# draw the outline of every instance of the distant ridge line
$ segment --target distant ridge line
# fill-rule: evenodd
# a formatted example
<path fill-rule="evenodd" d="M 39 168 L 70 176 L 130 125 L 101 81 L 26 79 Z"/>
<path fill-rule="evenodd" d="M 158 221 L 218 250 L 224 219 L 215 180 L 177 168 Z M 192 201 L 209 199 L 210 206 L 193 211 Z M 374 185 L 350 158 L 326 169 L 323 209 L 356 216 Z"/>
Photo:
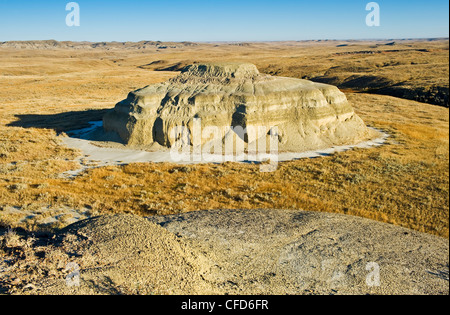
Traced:
<path fill-rule="evenodd" d="M 309 43 L 314 42 L 318 43 L 325 42 L 342 42 L 353 43 L 376 42 L 389 42 L 396 41 L 400 42 L 405 41 L 449 41 L 448 37 L 440 38 L 428 38 L 382 39 L 359 39 L 355 40 L 351 39 L 344 40 L 334 39 L 301 40 L 265 41 L 204 41 L 200 42 L 182 41 L 178 42 L 172 41 L 165 42 L 161 41 L 156 41 L 144 40 L 136 42 L 130 41 L 123 42 L 113 41 L 108 42 L 74 41 L 59 41 L 51 39 L 47 40 L 42 40 L 6 41 L 0 42 L 0 48 L 27 49 L 114 49 L 157 49 L 180 48 L 211 44 L 236 45 L 246 45 L 262 43 L 292 42 L 303 43 Z"/>

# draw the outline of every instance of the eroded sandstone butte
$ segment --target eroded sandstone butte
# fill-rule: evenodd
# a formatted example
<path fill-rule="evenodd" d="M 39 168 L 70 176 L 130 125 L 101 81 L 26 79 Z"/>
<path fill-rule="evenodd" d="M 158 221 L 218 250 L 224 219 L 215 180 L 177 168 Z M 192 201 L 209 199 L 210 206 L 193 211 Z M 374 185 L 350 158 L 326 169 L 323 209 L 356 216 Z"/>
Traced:
<path fill-rule="evenodd" d="M 190 131 L 189 140 L 191 145 L 211 143 L 225 143 L 227 138 L 233 136 L 234 141 L 241 142 L 247 145 L 258 139 L 268 138 L 271 130 L 277 126 L 278 150 L 299 152 L 359 142 L 372 136 L 372 132 L 356 114 L 344 94 L 337 87 L 300 79 L 272 76 L 259 73 L 255 65 L 244 63 L 216 63 L 212 64 L 195 64 L 188 66 L 177 76 L 166 82 L 151 85 L 130 93 L 126 99 L 118 103 L 113 110 L 104 116 L 104 130 L 117 132 L 127 145 L 144 147 L 159 146 L 170 148 L 176 140 L 171 130 L 175 127 L 183 126 Z M 237 125 L 248 130 L 253 127 L 260 132 L 239 137 L 235 135 Z M 193 129 L 201 125 L 202 132 L 210 127 L 217 132 L 206 132 L 200 140 L 193 140 L 194 135 L 199 133 Z"/>

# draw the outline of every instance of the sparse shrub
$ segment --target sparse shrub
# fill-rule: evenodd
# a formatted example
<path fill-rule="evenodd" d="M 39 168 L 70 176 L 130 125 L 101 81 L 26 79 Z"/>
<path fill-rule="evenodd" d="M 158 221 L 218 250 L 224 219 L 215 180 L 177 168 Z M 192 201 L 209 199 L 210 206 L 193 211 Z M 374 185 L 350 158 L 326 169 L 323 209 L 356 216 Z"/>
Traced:
<path fill-rule="evenodd" d="M 0 142 L 0 158 L 4 157 L 6 158 L 9 152 L 9 150 L 6 144 L 2 142 L 1 144 Z"/>
<path fill-rule="evenodd" d="M 32 188 L 39 189 L 44 189 L 49 187 L 49 184 L 47 183 L 41 183 L 33 185 L 32 184 Z"/>
<path fill-rule="evenodd" d="M 344 179 L 352 184 L 359 184 L 365 181 L 365 176 L 358 174 L 346 174 Z"/>
<path fill-rule="evenodd" d="M 341 164 L 345 164 L 345 160 L 344 160 L 340 157 L 338 156 L 334 156 L 336 157 L 333 157 L 332 161 L 335 163 Z"/>
<path fill-rule="evenodd" d="M 28 189 L 28 185 L 23 183 L 15 183 L 17 184 L 12 184 L 7 186 L 8 189 L 13 192 L 22 191 Z"/>
<path fill-rule="evenodd" d="M 20 236 L 17 232 L 11 229 L 8 229 L 7 233 L 2 237 L 2 241 L 1 243 L 2 249 L 6 250 L 14 248 L 21 247 L 24 245 Z"/>

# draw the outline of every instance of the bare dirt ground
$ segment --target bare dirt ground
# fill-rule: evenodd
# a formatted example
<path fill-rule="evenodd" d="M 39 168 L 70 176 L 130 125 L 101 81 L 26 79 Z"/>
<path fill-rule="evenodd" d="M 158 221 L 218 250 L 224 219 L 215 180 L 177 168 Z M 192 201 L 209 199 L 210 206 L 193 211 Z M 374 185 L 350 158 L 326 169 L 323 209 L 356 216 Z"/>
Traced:
<path fill-rule="evenodd" d="M 0 271 L 0 287 L 11 294 L 146 294 L 159 295 L 163 294 L 194 295 L 198 294 L 269 295 L 301 294 L 306 295 L 333 295 L 398 294 L 429 295 L 448 294 L 448 243 L 446 239 L 352 216 L 289 210 L 258 209 L 254 210 L 222 210 L 193 212 L 179 215 L 152 217 L 151 222 L 138 216 L 127 215 L 103 216 L 79 222 L 53 235 L 26 236 L 11 232 L 0 239 L 8 262 Z"/>
<path fill-rule="evenodd" d="M 73 43 L 39 43 L 0 44 L 0 222 L 3 227 L 22 228 L 26 231 L 42 232 L 64 227 L 79 220 L 99 215 L 129 212 L 140 216 L 175 215 L 201 210 L 228 209 L 283 209 L 328 212 L 358 216 L 446 238 L 449 232 L 449 183 L 448 40 L 424 40 L 420 41 L 339 42 L 331 41 L 309 42 L 214 44 L 172 43 L 140 43 L 92 45 L 86 42 L 82 48 Z M 63 146 L 61 139 L 66 131 L 88 127 L 90 121 L 100 120 L 106 111 L 125 98 L 129 91 L 172 78 L 185 64 L 211 61 L 244 61 L 256 64 L 262 73 L 308 79 L 339 85 L 346 94 L 358 114 L 369 126 L 384 130 L 391 135 L 386 144 L 375 148 L 354 150 L 314 159 L 306 159 L 281 163 L 274 173 L 261 173 L 258 165 L 234 163 L 181 166 L 167 163 L 137 163 L 126 165 L 91 168 L 77 176 L 69 178 L 61 174 L 80 169 L 79 152 Z"/>

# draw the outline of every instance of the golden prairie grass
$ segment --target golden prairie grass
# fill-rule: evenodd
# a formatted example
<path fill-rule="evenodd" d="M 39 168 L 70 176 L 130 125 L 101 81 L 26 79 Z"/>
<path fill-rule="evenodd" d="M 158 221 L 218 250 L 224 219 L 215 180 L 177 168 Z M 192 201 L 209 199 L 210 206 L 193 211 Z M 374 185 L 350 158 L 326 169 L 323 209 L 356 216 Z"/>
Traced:
<path fill-rule="evenodd" d="M 75 128 L 88 117 L 72 113 L 85 110 L 97 113 L 106 108 L 111 108 L 131 90 L 172 77 L 176 73 L 148 71 L 137 67 L 153 60 L 238 60 L 254 61 L 261 69 L 278 68 L 283 75 L 300 70 L 311 73 L 313 68 L 293 66 L 294 61 L 311 56 L 311 64 L 319 63 L 324 50 L 313 47 L 300 48 L 287 46 L 280 48 L 284 55 L 277 59 L 272 48 L 263 45 L 259 48 L 244 49 L 245 54 L 236 49 L 218 48 L 211 52 L 196 49 L 178 52 L 135 54 L 129 52 L 21 51 L 0 51 L 0 156 L 0 220 L 6 224 L 34 228 L 5 211 L 10 206 L 22 211 L 46 211 L 50 214 L 56 209 L 87 209 L 92 215 L 115 212 L 130 212 L 144 215 L 167 214 L 210 209 L 239 208 L 245 209 L 264 208 L 299 209 L 341 213 L 369 218 L 441 236 L 448 237 L 449 184 L 448 180 L 449 150 L 449 128 L 448 109 L 436 106 L 385 96 L 348 92 L 348 97 L 357 112 L 369 125 L 386 130 L 391 136 L 386 145 L 377 148 L 353 150 L 316 159 L 307 159 L 281 163 L 274 173 L 260 173 L 258 165 L 234 163 L 181 166 L 167 163 L 143 163 L 89 169 L 73 179 L 60 177 L 63 172 L 80 168 L 74 160 L 78 153 L 61 145 L 55 132 Z M 337 65 L 349 63 L 349 56 L 343 55 L 344 60 L 337 56 L 328 63 Z M 409 61 L 419 62 L 423 55 L 411 53 Z M 392 61 L 390 56 L 377 56 L 379 63 Z M 56 118 L 63 118 L 67 121 L 57 122 Z M 438 61 L 443 58 L 438 51 Z M 361 60 L 367 64 L 374 61 Z M 438 71 L 437 80 L 442 79 Z"/>

